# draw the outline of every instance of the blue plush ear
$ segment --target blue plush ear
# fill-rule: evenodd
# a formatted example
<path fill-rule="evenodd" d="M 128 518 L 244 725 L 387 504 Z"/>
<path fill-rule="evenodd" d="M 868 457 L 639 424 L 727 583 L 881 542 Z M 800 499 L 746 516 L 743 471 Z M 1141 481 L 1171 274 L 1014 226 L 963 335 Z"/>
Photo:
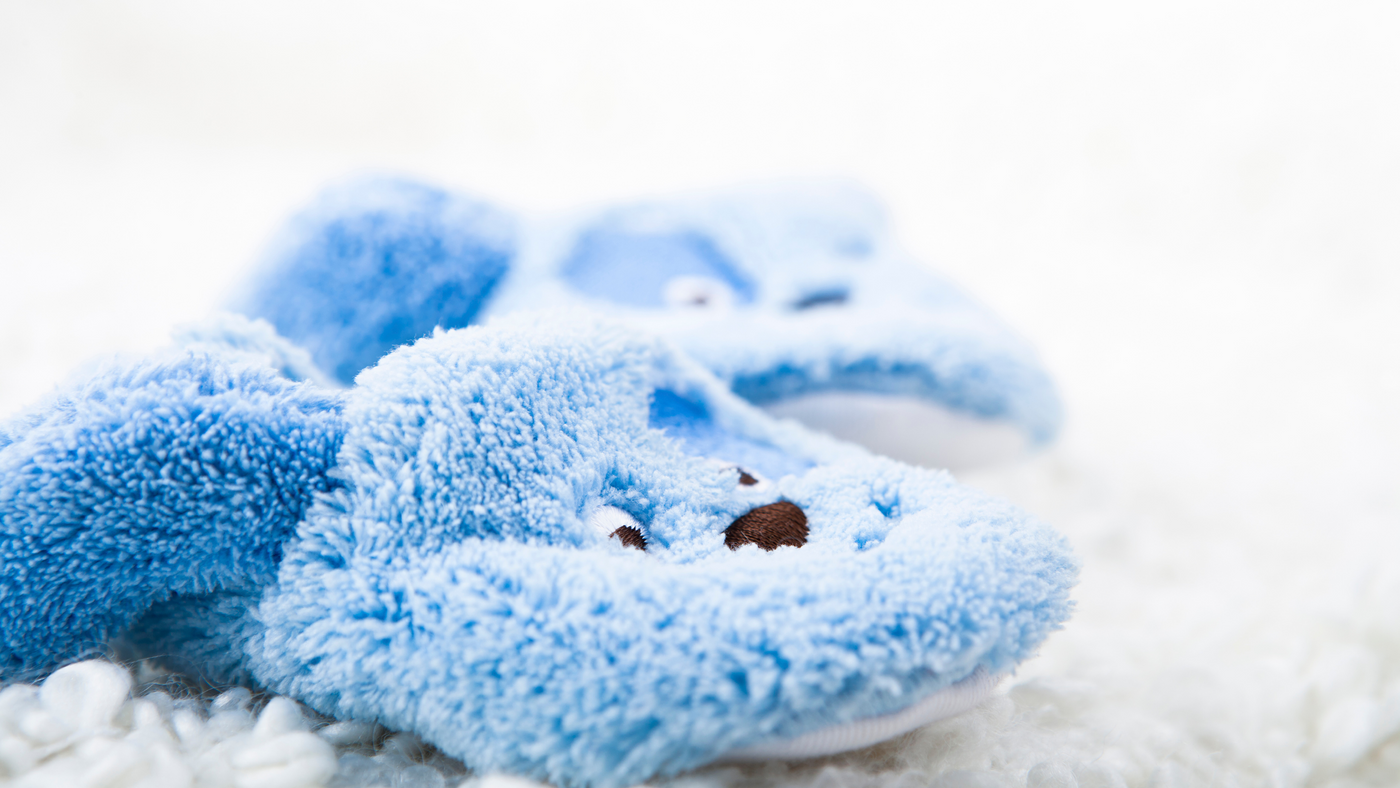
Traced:
<path fill-rule="evenodd" d="M 153 604 L 172 596 L 263 585 L 273 579 L 282 549 L 315 494 L 336 484 L 327 476 L 343 434 L 338 395 L 281 377 L 269 367 L 204 349 L 190 349 L 129 366 L 108 368 L 0 428 L 0 648 L 0 680 L 36 675 L 93 652 Z"/>
<path fill-rule="evenodd" d="M 396 347 L 431 333 L 435 327 L 454 328 L 466 326 L 476 317 L 516 255 L 515 222 L 506 213 L 490 205 L 406 180 L 380 178 L 357 181 L 326 191 L 311 208 L 294 218 L 268 262 L 234 307 L 248 315 L 267 319 L 282 335 L 307 348 L 321 368 L 347 385 L 358 372 Z"/>

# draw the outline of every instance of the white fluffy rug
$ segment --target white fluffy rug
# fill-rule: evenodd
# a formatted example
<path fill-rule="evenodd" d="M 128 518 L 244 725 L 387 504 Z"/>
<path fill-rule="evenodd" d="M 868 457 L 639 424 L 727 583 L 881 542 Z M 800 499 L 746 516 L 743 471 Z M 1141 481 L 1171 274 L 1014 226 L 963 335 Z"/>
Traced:
<path fill-rule="evenodd" d="M 13 412 L 95 353 L 153 347 L 174 324 L 212 310 L 280 218 L 325 180 L 363 166 L 409 171 L 525 206 L 549 206 L 782 173 L 849 171 L 888 196 L 900 233 L 914 250 L 967 285 L 1040 345 L 1066 394 L 1070 421 L 1059 445 L 1026 463 L 959 474 L 1047 518 L 1071 536 L 1085 561 L 1076 617 L 983 708 L 877 748 L 817 763 L 706 769 L 672 782 L 731 786 L 1386 786 L 1400 784 L 1400 232 L 1400 12 L 1383 4 L 1183 3 L 1131 9 L 1107 2 L 841 5 L 766 3 L 593 4 L 248 2 L 219 9 L 153 0 L 87 4 L 17 0 L 0 9 L 0 413 Z M 316 719 L 288 703 L 234 694 L 197 702 L 156 695 L 126 701 L 123 675 L 92 666 L 42 692 L 11 688 L 0 699 L 0 784 L 60 786 L 435 786 L 506 778 L 466 774 L 408 737 Z"/>

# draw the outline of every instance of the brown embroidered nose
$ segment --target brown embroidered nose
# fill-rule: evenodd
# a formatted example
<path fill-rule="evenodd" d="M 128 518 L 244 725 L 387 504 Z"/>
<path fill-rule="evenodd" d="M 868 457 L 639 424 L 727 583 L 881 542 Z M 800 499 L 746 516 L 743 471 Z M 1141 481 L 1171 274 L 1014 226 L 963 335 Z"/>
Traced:
<path fill-rule="evenodd" d="M 744 486 L 752 486 L 758 484 L 758 479 L 741 468 L 738 469 L 739 475 L 739 483 Z"/>
<path fill-rule="evenodd" d="M 623 545 L 646 551 L 646 541 L 644 536 L 637 528 L 629 526 L 622 526 L 615 530 L 610 536 L 617 538 L 621 541 Z"/>
<path fill-rule="evenodd" d="M 768 552 L 780 546 L 801 547 L 805 542 L 809 531 L 805 514 L 801 508 L 789 501 L 780 501 L 775 503 L 755 508 L 735 520 L 725 531 L 725 545 L 733 550 L 744 544 L 754 543 Z"/>

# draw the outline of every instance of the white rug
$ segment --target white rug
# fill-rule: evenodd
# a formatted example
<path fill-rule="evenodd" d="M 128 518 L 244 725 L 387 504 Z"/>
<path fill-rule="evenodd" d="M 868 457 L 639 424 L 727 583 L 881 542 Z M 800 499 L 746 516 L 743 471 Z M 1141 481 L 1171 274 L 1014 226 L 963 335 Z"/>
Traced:
<path fill-rule="evenodd" d="M 96 5 L 16 0 L 0 10 L 0 413 L 20 408 L 93 354 L 155 346 L 174 324 L 212 310 L 280 218 L 325 180 L 362 166 L 410 171 L 526 206 L 549 206 L 789 172 L 849 171 L 888 196 L 900 233 L 914 250 L 967 285 L 1040 345 L 1065 392 L 1070 420 L 1057 447 L 1023 464 L 958 474 L 1037 513 L 1070 535 L 1085 562 L 1076 617 L 983 708 L 880 747 L 821 762 L 702 770 L 672 782 L 731 786 L 1386 786 L 1400 784 L 1400 152 L 1400 19 L 1390 6 L 1217 3 L 1128 8 L 1109 3 L 849 6 L 770 3 L 531 5 L 244 3 L 222 9 L 137 0 Z M 0 784 L 295 786 L 368 785 L 353 774 L 412 788 L 500 778 L 465 775 L 405 738 L 345 727 L 318 737 L 311 719 L 280 703 L 263 727 L 231 697 L 224 716 L 177 731 L 173 705 L 116 701 L 103 744 L 68 744 L 27 761 L 14 725 L 39 702 L 14 691 L 0 702 L 0 760 L 18 765 Z M 333 739 L 348 767 L 336 778 Z"/>

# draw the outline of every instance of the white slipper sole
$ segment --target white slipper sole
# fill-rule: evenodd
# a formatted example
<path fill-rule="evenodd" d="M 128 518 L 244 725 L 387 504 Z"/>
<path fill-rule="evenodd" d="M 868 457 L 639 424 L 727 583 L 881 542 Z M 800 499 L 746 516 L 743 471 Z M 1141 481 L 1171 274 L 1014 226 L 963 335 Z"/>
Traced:
<path fill-rule="evenodd" d="M 880 454 L 909 463 L 956 470 L 990 465 L 1020 458 L 1030 452 L 1030 446 L 1024 432 L 1007 421 L 979 419 L 944 408 L 917 397 L 859 392 L 820 392 L 793 397 L 763 406 L 769 414 L 781 418 L 792 418 L 841 439 L 859 443 Z"/>
<path fill-rule="evenodd" d="M 893 738 L 936 721 L 962 713 L 978 705 L 989 696 L 1005 674 L 993 675 L 979 667 L 972 675 L 900 711 L 823 728 L 788 740 L 772 742 L 741 749 L 727 754 L 721 758 L 721 762 L 748 762 L 774 760 L 795 760 L 819 757 L 862 748 Z"/>

